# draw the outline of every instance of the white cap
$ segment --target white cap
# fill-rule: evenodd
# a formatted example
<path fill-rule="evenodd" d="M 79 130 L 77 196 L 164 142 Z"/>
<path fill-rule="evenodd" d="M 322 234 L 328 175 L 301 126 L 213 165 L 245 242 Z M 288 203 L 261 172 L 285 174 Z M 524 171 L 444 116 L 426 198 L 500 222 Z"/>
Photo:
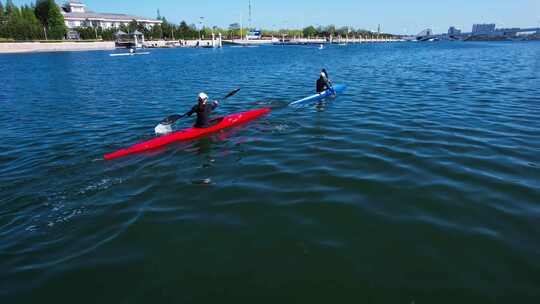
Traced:
<path fill-rule="evenodd" d="M 206 100 L 208 99 L 208 95 L 203 92 L 201 92 L 198 97 L 200 101 L 201 100 Z"/>

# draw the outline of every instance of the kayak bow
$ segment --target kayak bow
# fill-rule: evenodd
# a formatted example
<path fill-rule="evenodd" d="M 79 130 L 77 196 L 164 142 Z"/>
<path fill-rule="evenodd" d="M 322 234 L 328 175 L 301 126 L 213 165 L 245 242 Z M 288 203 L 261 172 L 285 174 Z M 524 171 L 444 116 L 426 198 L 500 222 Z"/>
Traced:
<path fill-rule="evenodd" d="M 321 93 L 315 94 L 306 98 L 292 102 L 290 105 L 295 105 L 299 104 L 304 103 L 319 101 L 330 96 L 334 95 L 333 91 L 329 89 Z M 346 87 L 348 86 L 339 84 L 334 86 L 333 85 L 333 89 L 337 95 L 337 93 L 342 93 L 348 88 Z"/>
<path fill-rule="evenodd" d="M 264 108 L 246 112 L 229 115 L 222 118 L 213 119 L 212 121 L 217 123 L 207 128 L 191 128 L 176 132 L 134 145 L 128 148 L 117 151 L 116 152 L 104 155 L 104 160 L 110 160 L 127 156 L 136 153 L 152 150 L 172 143 L 178 141 L 184 141 L 200 137 L 207 134 L 216 132 L 220 130 L 228 128 L 256 119 L 261 116 L 267 114 L 272 111 L 268 108 Z"/>

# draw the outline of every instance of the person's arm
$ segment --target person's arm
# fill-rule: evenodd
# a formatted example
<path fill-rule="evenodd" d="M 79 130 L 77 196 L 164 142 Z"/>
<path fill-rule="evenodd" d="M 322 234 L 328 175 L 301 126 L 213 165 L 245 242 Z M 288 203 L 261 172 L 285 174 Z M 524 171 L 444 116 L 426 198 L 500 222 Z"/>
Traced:
<path fill-rule="evenodd" d="M 333 95 L 336 95 L 336 93 L 330 80 L 328 79 L 326 79 L 325 84 L 326 88 L 331 91 Z"/>
<path fill-rule="evenodd" d="M 219 105 L 219 101 L 216 100 L 212 102 L 212 110 L 215 110 Z"/>
<path fill-rule="evenodd" d="M 327 80 L 324 80 L 322 83 L 322 87 L 323 91 L 330 89 L 330 86 Z"/>
<path fill-rule="evenodd" d="M 186 116 L 191 117 L 196 111 L 197 113 L 197 107 L 199 106 L 194 106 L 190 111 L 185 114 Z"/>

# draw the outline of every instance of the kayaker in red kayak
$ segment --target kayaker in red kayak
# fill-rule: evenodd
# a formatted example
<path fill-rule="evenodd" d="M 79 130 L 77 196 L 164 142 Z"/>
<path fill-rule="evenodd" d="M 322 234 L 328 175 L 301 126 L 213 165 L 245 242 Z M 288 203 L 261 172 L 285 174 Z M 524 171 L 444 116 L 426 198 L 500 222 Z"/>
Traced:
<path fill-rule="evenodd" d="M 175 122 L 184 117 L 193 115 L 195 113 L 197 114 L 197 118 L 194 128 L 205 128 L 209 127 L 209 117 L 213 110 L 219 105 L 219 101 L 208 102 L 208 96 L 204 93 L 199 93 L 199 99 L 198 104 L 185 114 L 177 114 L 171 115 L 162 120 L 160 124 L 155 127 L 155 132 L 157 136 L 166 135 L 173 132 L 172 126 Z M 222 98 L 223 101 L 228 98 L 233 96 L 241 90 L 239 88 L 232 91 Z"/>
<path fill-rule="evenodd" d="M 208 96 L 204 93 L 200 93 L 198 97 L 198 104 L 193 107 L 186 115 L 190 117 L 195 113 L 197 114 L 197 118 L 194 127 L 197 128 L 205 128 L 209 127 L 209 118 L 212 111 L 216 109 L 219 105 L 219 101 L 214 101 L 210 103 L 208 101 Z"/>
<path fill-rule="evenodd" d="M 228 115 L 227 115 L 208 128 L 190 128 L 182 130 L 166 135 L 157 137 L 153 139 L 136 144 L 128 148 L 119 150 L 115 152 L 104 155 L 104 159 L 110 160 L 127 156 L 133 154 L 148 151 L 162 147 L 178 141 L 186 141 L 201 137 L 205 135 L 236 126 L 250 121 L 256 119 L 261 116 L 270 113 L 271 109 L 266 108 Z M 179 115 L 177 116 L 171 116 L 165 121 L 177 120 L 184 115 Z M 228 96 L 234 95 L 234 91 L 233 93 Z M 235 90 L 236 93 L 239 90 Z"/>

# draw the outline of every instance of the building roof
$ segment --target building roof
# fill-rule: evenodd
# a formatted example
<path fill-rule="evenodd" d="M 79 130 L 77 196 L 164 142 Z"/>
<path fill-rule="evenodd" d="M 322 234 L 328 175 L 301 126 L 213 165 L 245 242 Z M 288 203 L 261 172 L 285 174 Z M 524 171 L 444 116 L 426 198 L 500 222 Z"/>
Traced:
<path fill-rule="evenodd" d="M 82 1 L 78 0 L 70 0 L 66 2 L 68 3 L 66 4 L 72 4 L 85 5 Z"/>
<path fill-rule="evenodd" d="M 108 13 L 97 13 L 92 11 L 85 8 L 87 6 L 80 0 L 68 0 L 64 7 L 62 11 L 64 18 L 68 19 L 85 20 L 85 19 L 94 20 L 120 21 L 127 22 L 134 20 L 149 22 L 160 23 L 163 21 L 150 18 L 143 17 L 124 14 Z M 82 11 L 76 12 L 71 11 L 70 6 L 83 7 Z"/>
<path fill-rule="evenodd" d="M 75 12 L 64 12 L 64 18 L 69 19 L 79 19 L 86 20 L 84 19 L 94 20 L 96 19 L 101 20 L 106 19 L 104 20 L 119 21 L 130 21 L 134 20 L 141 21 L 146 21 L 160 23 L 162 22 L 159 20 L 136 16 L 124 14 L 103 13 L 87 12 L 83 13 Z"/>

